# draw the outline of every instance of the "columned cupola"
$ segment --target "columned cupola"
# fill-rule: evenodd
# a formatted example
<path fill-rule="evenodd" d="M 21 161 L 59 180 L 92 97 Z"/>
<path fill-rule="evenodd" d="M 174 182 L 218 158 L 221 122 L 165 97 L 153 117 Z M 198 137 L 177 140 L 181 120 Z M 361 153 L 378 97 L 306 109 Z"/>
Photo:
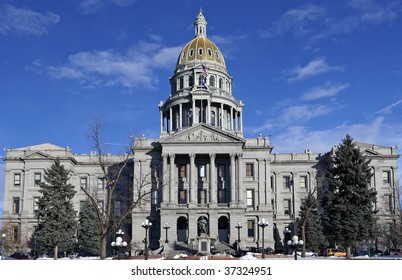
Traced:
<path fill-rule="evenodd" d="M 162 138 L 196 125 L 201 124 L 209 125 L 241 137 L 243 136 L 243 128 L 242 115 L 244 104 L 240 101 L 236 100 L 232 95 L 232 85 L 233 79 L 228 73 L 223 55 L 220 50 L 211 40 L 207 39 L 207 24 L 201 8 L 194 22 L 195 37 L 185 45 L 179 55 L 173 75 L 170 79 L 171 90 L 168 98 L 165 102 L 161 101 L 159 105 L 160 115 L 160 133 Z"/>

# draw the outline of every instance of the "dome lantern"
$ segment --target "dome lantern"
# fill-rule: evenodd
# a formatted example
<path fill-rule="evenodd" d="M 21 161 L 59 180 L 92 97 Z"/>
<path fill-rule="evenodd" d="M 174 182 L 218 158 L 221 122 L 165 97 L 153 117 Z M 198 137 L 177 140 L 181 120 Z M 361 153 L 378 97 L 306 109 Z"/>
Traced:
<path fill-rule="evenodd" d="M 201 7 L 194 23 L 195 31 L 195 37 L 206 37 L 206 27 L 207 23 L 202 13 L 202 10 Z"/>

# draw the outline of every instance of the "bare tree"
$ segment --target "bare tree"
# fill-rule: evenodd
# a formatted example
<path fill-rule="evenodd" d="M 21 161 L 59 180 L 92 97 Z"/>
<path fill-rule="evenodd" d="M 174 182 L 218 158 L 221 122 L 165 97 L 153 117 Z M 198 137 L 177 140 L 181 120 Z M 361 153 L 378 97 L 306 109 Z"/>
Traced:
<path fill-rule="evenodd" d="M 103 127 L 103 123 L 98 119 L 92 127 L 89 136 L 93 143 L 96 153 L 96 163 L 102 171 L 106 185 L 103 189 L 103 195 L 99 195 L 99 188 L 89 189 L 81 186 L 81 189 L 86 195 L 97 210 L 97 217 L 99 224 L 99 233 L 101 242 L 100 251 L 100 258 L 105 260 L 107 252 L 107 242 L 110 231 L 122 225 L 129 219 L 134 208 L 141 208 L 150 203 L 153 180 L 152 172 L 144 175 L 140 178 L 136 178 L 132 175 L 130 167 L 130 162 L 133 158 L 133 151 L 136 144 L 135 138 L 131 138 L 128 148 L 125 154 L 120 156 L 113 156 L 107 153 L 106 145 L 101 138 L 101 131 Z M 114 205 L 116 201 L 122 202 L 124 206 L 119 215 L 114 214 Z M 158 163 L 151 163 L 157 165 L 151 167 L 151 170 L 159 168 Z M 100 200 L 103 200 L 103 208 L 99 204 Z"/>

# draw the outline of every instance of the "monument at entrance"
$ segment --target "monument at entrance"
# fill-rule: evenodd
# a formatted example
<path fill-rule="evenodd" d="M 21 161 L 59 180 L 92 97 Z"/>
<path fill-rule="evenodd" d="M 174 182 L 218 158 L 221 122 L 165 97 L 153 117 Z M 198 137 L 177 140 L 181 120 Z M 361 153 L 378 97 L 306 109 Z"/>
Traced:
<path fill-rule="evenodd" d="M 201 255 L 208 255 L 210 254 L 211 240 L 209 236 L 209 222 L 207 218 L 203 216 L 201 216 L 198 220 L 197 225 L 198 223 L 198 235 L 197 240 L 198 238 L 198 254 Z"/>

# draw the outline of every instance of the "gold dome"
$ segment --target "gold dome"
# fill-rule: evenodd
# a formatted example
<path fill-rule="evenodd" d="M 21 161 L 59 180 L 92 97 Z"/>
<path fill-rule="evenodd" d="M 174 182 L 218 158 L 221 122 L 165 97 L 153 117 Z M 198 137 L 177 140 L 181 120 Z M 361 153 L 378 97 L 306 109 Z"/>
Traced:
<path fill-rule="evenodd" d="M 202 13 L 201 8 L 198 14 L 194 23 L 195 31 L 195 38 L 185 45 L 185 47 L 183 48 L 177 61 L 177 69 L 181 65 L 193 62 L 214 62 L 218 65 L 222 66 L 226 68 L 224 58 L 221 52 L 215 44 L 207 38 L 206 33 L 206 27 L 207 23 Z"/>

